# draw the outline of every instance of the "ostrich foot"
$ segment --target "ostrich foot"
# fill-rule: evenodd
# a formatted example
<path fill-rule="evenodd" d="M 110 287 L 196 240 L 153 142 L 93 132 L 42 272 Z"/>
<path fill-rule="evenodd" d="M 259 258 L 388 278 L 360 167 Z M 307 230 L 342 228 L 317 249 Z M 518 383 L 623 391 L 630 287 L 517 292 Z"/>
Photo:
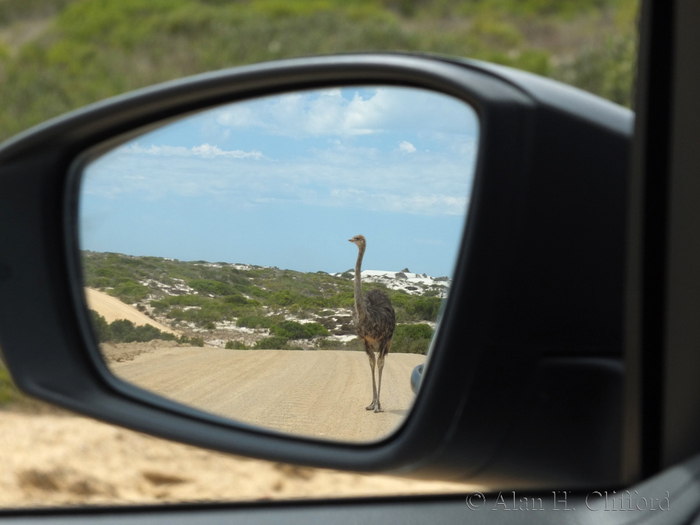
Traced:
<path fill-rule="evenodd" d="M 376 413 L 381 412 L 381 406 L 379 402 L 377 401 L 373 401 L 370 405 L 365 408 L 369 411 L 372 410 Z"/>

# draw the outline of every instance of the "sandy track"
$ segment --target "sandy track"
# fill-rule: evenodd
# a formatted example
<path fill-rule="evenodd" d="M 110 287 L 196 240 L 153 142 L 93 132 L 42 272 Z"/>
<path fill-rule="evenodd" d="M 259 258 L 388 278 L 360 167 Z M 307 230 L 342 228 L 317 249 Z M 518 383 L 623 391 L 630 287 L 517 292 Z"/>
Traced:
<path fill-rule="evenodd" d="M 133 307 L 124 303 L 117 298 L 91 288 L 85 288 L 86 296 L 89 307 L 97 312 L 104 317 L 108 323 L 112 322 L 119 319 L 126 319 L 138 326 L 143 325 L 150 325 L 164 332 L 179 335 L 180 333 L 152 319 Z"/>
<path fill-rule="evenodd" d="M 172 399 L 212 413 L 256 425 L 301 435 L 356 441 L 371 441 L 386 436 L 402 422 L 414 399 L 409 380 L 412 369 L 425 360 L 425 356 L 409 354 L 390 354 L 387 358 L 383 376 L 381 398 L 383 413 L 364 410 L 372 398 L 370 370 L 365 352 L 341 351 L 227 350 L 218 348 L 166 347 L 151 349 L 126 362 L 114 362 L 109 365 L 116 374 L 128 381 Z"/>

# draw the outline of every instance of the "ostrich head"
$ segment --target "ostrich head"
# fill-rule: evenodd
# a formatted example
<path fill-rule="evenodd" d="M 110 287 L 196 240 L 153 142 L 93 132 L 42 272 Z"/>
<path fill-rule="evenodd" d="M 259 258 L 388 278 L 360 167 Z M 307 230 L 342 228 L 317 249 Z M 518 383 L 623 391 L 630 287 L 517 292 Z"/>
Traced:
<path fill-rule="evenodd" d="M 349 240 L 350 243 L 351 242 L 357 245 L 361 250 L 365 248 L 366 246 L 366 240 L 364 236 L 362 235 L 357 235 Z"/>

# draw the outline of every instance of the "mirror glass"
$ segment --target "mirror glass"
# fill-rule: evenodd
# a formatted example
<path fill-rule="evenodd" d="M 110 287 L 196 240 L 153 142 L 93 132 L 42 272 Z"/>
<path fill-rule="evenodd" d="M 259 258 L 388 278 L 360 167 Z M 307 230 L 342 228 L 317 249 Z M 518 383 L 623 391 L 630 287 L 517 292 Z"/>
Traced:
<path fill-rule="evenodd" d="M 459 99 L 421 89 L 386 86 L 357 86 L 294 92 L 238 102 L 192 114 L 130 138 L 90 161 L 82 171 L 79 205 L 79 236 L 85 291 L 96 336 L 107 368 L 122 380 L 176 402 L 235 421 L 302 436 L 363 443 L 386 437 L 401 424 L 414 402 L 416 386 L 439 322 L 441 307 L 448 294 L 471 189 L 480 126 L 474 110 Z"/>

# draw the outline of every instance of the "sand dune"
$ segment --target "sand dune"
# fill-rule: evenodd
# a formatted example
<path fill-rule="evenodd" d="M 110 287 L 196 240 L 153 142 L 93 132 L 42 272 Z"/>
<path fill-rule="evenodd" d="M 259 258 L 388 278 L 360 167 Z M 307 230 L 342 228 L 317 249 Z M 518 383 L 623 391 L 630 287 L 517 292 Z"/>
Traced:
<path fill-rule="evenodd" d="M 124 303 L 116 298 L 94 289 L 90 288 L 85 288 L 86 296 L 89 307 L 97 312 L 104 317 L 108 323 L 112 322 L 119 319 L 125 319 L 130 321 L 137 325 L 149 325 L 153 326 L 161 331 L 181 336 L 180 332 L 174 330 L 152 319 L 132 306 Z"/>

